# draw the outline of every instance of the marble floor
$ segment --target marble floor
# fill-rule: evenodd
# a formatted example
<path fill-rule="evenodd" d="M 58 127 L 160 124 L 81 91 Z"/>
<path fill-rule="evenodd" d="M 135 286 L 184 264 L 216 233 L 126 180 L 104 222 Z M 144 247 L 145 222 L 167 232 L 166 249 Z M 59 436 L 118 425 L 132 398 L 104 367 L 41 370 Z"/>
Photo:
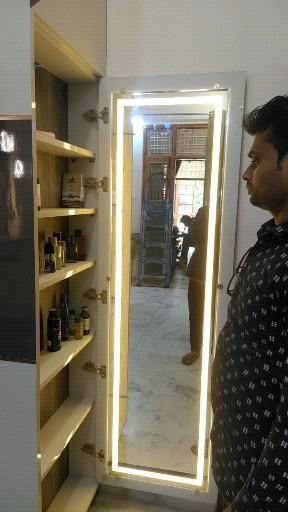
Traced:
<path fill-rule="evenodd" d="M 179 269 L 169 289 L 157 287 L 131 287 L 131 314 L 128 383 L 128 403 L 127 420 L 120 438 L 119 449 L 119 461 L 125 464 L 195 475 L 197 458 L 191 451 L 191 445 L 197 441 L 198 433 L 201 364 L 199 359 L 193 366 L 184 366 L 181 362 L 181 358 L 189 349 L 189 328 L 187 298 L 187 279 L 183 271 Z"/>

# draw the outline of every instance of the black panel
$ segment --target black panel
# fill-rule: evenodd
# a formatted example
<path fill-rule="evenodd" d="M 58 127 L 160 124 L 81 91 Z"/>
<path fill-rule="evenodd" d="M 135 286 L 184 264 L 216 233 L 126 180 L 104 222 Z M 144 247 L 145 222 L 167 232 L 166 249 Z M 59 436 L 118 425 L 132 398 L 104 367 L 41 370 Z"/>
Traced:
<path fill-rule="evenodd" d="M 34 220 L 33 181 L 32 154 L 32 119 L 0 118 L 0 359 L 32 363 L 36 361 L 35 294 L 35 277 Z M 15 138 L 13 144 L 11 135 Z"/>

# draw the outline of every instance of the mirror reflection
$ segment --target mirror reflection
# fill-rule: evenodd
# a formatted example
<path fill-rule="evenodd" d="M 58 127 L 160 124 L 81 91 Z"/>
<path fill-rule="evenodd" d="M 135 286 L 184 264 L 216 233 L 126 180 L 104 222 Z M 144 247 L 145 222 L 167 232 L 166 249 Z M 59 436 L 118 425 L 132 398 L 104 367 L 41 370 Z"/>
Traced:
<path fill-rule="evenodd" d="M 130 260 L 128 264 L 123 255 L 123 267 L 129 275 L 128 293 L 129 299 L 126 305 L 127 330 L 123 324 L 121 329 L 120 410 L 118 457 L 121 466 L 179 474 L 196 477 L 201 385 L 201 361 L 207 244 L 212 156 L 212 147 L 214 120 L 214 105 L 200 105 L 192 105 L 129 107 L 125 109 L 123 149 L 124 154 L 123 227 L 123 246 L 130 243 Z"/>

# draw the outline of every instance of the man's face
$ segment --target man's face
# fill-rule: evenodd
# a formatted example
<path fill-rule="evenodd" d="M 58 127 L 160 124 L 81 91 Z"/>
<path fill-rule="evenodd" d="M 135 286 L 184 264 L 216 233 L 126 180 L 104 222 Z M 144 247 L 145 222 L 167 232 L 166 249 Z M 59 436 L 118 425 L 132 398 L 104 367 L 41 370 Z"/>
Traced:
<path fill-rule="evenodd" d="M 248 156 L 251 158 L 251 163 L 244 172 L 242 177 L 246 182 L 248 193 L 250 196 L 250 202 L 254 205 L 269 211 L 273 214 L 279 213 L 288 202 L 288 156 L 285 156 L 279 164 L 278 159 L 278 153 L 272 144 L 268 142 L 267 132 L 263 132 L 256 134 Z"/>

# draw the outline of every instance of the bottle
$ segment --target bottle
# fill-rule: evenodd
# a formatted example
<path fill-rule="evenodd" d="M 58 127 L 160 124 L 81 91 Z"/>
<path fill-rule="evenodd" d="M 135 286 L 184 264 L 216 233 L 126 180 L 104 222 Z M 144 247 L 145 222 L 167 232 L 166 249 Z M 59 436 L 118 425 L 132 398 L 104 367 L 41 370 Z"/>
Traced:
<path fill-rule="evenodd" d="M 68 308 L 67 301 L 65 294 L 61 294 L 60 299 L 60 305 L 59 305 L 61 321 L 61 341 L 67 341 L 69 338 L 69 312 Z"/>
<path fill-rule="evenodd" d="M 40 181 L 38 177 L 37 180 L 37 209 L 40 210 L 41 208 L 41 194 Z"/>
<path fill-rule="evenodd" d="M 60 240 L 58 243 L 62 250 L 62 257 L 61 266 L 64 267 L 66 266 L 66 258 L 67 260 L 66 251 L 66 242 L 64 240 Z"/>
<path fill-rule="evenodd" d="M 38 246 L 39 264 L 39 273 L 42 274 L 43 274 L 45 270 L 44 259 L 45 238 L 45 233 L 41 232 L 39 232 L 38 237 Z"/>
<path fill-rule="evenodd" d="M 75 241 L 74 236 L 69 236 L 67 239 L 66 247 L 67 251 L 67 262 L 72 263 L 74 263 L 78 261 L 78 247 L 76 242 Z"/>
<path fill-rule="evenodd" d="M 56 236 L 54 236 L 53 235 L 52 242 L 54 247 L 55 261 L 55 266 L 56 270 L 60 270 L 62 267 L 62 249 L 60 245 L 58 244 L 58 240 Z M 52 234 L 54 235 L 54 233 Z"/>
<path fill-rule="evenodd" d="M 79 229 L 75 229 L 74 234 L 75 240 L 77 244 L 78 248 L 78 260 L 83 261 L 84 261 L 87 259 L 86 252 L 86 239 L 81 230 Z"/>
<path fill-rule="evenodd" d="M 47 350 L 51 352 L 55 352 L 61 350 L 61 319 L 59 313 L 55 307 L 49 310 L 47 322 Z"/>
<path fill-rule="evenodd" d="M 55 260 L 55 255 L 54 246 L 53 246 L 51 237 L 48 237 L 48 241 L 45 243 L 44 248 L 44 272 L 47 273 L 55 272 L 56 271 Z"/>
<path fill-rule="evenodd" d="M 88 311 L 88 307 L 86 306 L 82 306 L 80 317 L 82 318 L 83 328 L 83 335 L 89 335 L 90 331 L 90 315 Z"/>
<path fill-rule="evenodd" d="M 75 333 L 75 318 L 76 314 L 74 309 L 70 309 L 69 312 L 69 332 L 70 336 L 74 337 Z"/>
<path fill-rule="evenodd" d="M 75 319 L 75 327 L 74 336 L 76 340 L 79 340 L 83 338 L 83 325 L 82 320 L 80 316 L 76 316 Z"/>
<path fill-rule="evenodd" d="M 40 350 L 41 352 L 44 348 L 44 334 L 43 317 L 43 312 L 41 307 L 40 310 L 40 322 L 39 326 L 40 334 Z"/>

